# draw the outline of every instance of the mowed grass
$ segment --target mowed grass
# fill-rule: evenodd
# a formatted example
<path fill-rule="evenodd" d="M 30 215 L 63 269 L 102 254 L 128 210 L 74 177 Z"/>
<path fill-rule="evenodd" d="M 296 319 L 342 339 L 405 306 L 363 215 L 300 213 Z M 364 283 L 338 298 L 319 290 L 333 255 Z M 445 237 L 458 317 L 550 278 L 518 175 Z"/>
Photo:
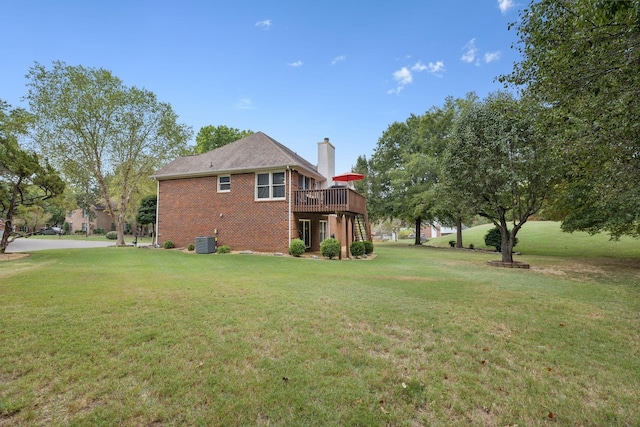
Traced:
<path fill-rule="evenodd" d="M 640 426 L 640 261 L 632 255 L 623 259 L 583 257 L 573 251 L 565 257 L 523 254 L 519 259 L 533 264 L 531 270 L 497 269 L 485 264 L 494 254 L 396 244 L 377 244 L 375 260 L 334 261 L 251 255 L 200 255 L 178 251 L 126 248 L 42 251 L 20 260 L 0 262 L 0 425 L 69 425 L 372 426 L 541 425 Z"/>

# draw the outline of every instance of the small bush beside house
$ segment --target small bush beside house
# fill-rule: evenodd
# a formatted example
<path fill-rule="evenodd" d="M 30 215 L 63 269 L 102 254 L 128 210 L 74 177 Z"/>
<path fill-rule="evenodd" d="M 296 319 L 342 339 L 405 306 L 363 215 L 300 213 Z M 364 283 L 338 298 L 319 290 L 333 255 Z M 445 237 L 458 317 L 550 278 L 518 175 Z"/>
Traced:
<path fill-rule="evenodd" d="M 219 254 L 223 254 L 230 253 L 231 251 L 230 246 L 226 245 L 222 245 L 217 248 L 217 253 Z"/>
<path fill-rule="evenodd" d="M 110 240 L 116 240 L 117 238 L 117 232 L 115 231 L 110 231 L 105 234 L 105 237 Z"/>
<path fill-rule="evenodd" d="M 320 246 L 322 256 L 332 259 L 338 256 L 340 252 L 341 248 L 340 243 L 337 239 L 333 238 L 328 238 L 323 241 Z"/>
<path fill-rule="evenodd" d="M 300 239 L 295 239 L 293 240 L 292 240 L 289 248 L 289 252 L 292 256 L 297 257 L 299 257 L 304 254 L 306 250 L 305 243 Z"/>
<path fill-rule="evenodd" d="M 365 247 L 363 242 L 361 241 L 356 241 L 351 244 L 350 249 L 351 255 L 355 257 L 360 257 L 365 254 Z"/>
<path fill-rule="evenodd" d="M 372 241 L 367 240 L 363 241 L 363 242 L 365 250 L 365 254 L 369 255 L 369 254 L 373 253 L 374 246 Z"/>
<path fill-rule="evenodd" d="M 171 249 L 175 247 L 173 241 L 169 240 L 168 240 L 164 242 L 163 247 L 165 249 Z"/>

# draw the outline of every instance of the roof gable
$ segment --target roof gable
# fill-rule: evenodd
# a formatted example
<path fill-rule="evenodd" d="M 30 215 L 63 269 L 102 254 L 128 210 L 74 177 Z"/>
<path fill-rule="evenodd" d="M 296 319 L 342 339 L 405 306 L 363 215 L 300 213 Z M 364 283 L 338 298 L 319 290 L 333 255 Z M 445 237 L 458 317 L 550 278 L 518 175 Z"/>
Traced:
<path fill-rule="evenodd" d="M 245 172 L 260 170 L 291 167 L 295 169 L 300 169 L 317 178 L 323 178 L 317 171 L 316 167 L 288 148 L 262 132 L 256 133 L 203 154 L 177 158 L 157 171 L 152 177 L 158 179 L 167 179 L 196 176 L 217 175 L 222 173 Z"/>

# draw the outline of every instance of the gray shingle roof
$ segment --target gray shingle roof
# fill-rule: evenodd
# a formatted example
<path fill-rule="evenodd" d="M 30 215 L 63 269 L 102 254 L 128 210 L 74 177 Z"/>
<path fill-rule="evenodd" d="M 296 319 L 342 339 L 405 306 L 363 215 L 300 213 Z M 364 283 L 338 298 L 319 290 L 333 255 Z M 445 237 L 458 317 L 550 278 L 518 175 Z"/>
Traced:
<path fill-rule="evenodd" d="M 317 171 L 317 167 L 301 157 L 291 150 L 262 132 L 257 132 L 246 137 L 206 153 L 198 155 L 179 157 L 158 170 L 152 177 L 159 180 L 247 172 L 270 169 L 291 167 L 317 179 L 324 179 Z"/>

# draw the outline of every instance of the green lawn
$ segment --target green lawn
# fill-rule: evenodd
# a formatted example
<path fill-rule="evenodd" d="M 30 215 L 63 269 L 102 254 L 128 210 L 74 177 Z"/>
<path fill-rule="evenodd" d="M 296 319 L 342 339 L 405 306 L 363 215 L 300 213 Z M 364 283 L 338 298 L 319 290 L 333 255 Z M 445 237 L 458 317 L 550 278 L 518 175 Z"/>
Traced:
<path fill-rule="evenodd" d="M 358 426 L 483 425 L 492 426 L 593 425 L 640 426 L 640 260 L 633 253 L 623 259 L 581 256 L 571 244 L 564 257 L 525 253 L 517 259 L 532 263 L 532 270 L 497 269 L 485 264 L 494 254 L 387 243 L 377 245 L 375 260 L 335 261 L 252 255 L 200 255 L 178 251 L 129 248 L 42 251 L 20 260 L 0 262 L 0 425 L 85 425 Z"/>

